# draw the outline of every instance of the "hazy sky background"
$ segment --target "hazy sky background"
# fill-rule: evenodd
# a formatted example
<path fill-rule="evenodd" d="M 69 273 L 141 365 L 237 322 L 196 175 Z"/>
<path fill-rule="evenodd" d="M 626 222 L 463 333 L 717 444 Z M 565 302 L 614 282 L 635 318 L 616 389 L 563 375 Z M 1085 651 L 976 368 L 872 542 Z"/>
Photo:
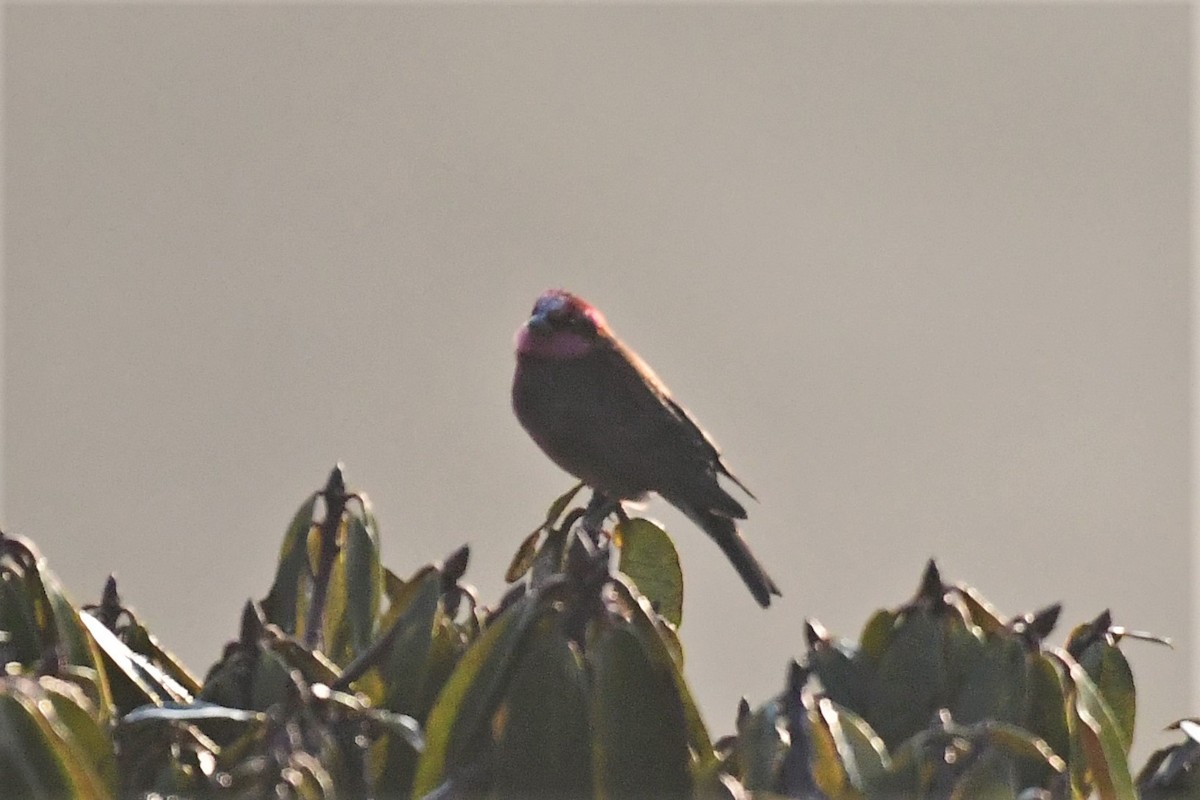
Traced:
<path fill-rule="evenodd" d="M 1191 694 L 1188 384 L 1189 7 L 1182 4 L 491 6 L 5 5 L 3 527 L 33 537 L 78 600 L 95 600 L 109 571 L 160 638 L 201 675 L 234 634 L 243 601 L 266 594 L 286 522 L 339 458 L 378 507 L 386 564 L 402 576 L 470 541 L 470 578 L 494 602 L 512 551 L 570 482 L 527 439 L 508 410 L 512 335 L 542 288 L 565 285 L 595 302 L 722 444 L 732 466 L 759 497 L 744 529 L 786 596 L 760 612 L 716 546 L 660 502 L 648 509 L 672 530 L 684 558 L 686 671 L 714 732 L 731 732 L 738 697 L 759 703 L 778 691 L 808 615 L 853 638 L 874 608 L 906 600 L 930 555 L 1012 615 L 1064 600 L 1060 643 L 1071 626 L 1111 606 L 1118 623 L 1176 637 L 1176 651 L 1130 644 L 1141 704 L 1137 751 L 1145 756 L 1164 723 L 1197 712 Z"/>

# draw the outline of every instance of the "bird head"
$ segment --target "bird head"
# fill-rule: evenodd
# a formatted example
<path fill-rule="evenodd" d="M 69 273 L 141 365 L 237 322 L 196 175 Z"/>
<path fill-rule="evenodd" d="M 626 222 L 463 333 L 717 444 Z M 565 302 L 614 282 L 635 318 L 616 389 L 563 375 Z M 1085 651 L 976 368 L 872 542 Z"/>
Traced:
<path fill-rule="evenodd" d="M 602 314 L 584 300 L 564 290 L 552 289 L 544 292 L 538 297 L 529 318 L 517 332 L 516 345 L 518 354 L 550 358 L 572 359 L 585 355 L 608 333 L 607 324 Z"/>

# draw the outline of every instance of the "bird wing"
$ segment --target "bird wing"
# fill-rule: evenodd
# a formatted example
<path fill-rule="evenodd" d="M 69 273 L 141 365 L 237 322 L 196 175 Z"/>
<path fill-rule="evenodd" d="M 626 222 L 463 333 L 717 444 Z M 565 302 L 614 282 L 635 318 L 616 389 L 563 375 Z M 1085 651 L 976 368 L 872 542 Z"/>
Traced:
<path fill-rule="evenodd" d="M 713 459 L 717 470 L 728 478 L 752 499 L 757 500 L 757 498 L 739 478 L 731 472 L 712 436 L 705 431 L 685 408 L 680 405 L 668 393 L 665 397 L 666 402 L 684 424 L 689 427 L 693 437 L 702 441 Z"/>
<path fill-rule="evenodd" d="M 674 478 L 675 485 L 650 487 L 663 494 L 688 495 L 700 499 L 707 510 L 728 517 L 745 518 L 745 509 L 719 485 L 715 476 L 723 473 L 752 498 L 753 494 L 727 467 L 715 442 L 700 426 L 687 410 L 675 401 L 667 387 L 652 369 L 635 353 L 614 338 L 609 356 L 614 370 L 612 405 L 620 410 L 621 423 L 633 445 L 652 466 L 658 477 Z"/>

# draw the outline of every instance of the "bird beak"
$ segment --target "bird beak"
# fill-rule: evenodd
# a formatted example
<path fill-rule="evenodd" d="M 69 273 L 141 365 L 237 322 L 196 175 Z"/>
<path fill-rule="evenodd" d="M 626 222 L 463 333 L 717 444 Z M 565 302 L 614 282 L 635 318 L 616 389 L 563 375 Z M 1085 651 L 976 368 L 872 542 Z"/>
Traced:
<path fill-rule="evenodd" d="M 544 336 L 549 335 L 552 329 L 552 325 L 546 315 L 542 313 L 535 313 L 529 319 L 526 324 L 527 328 L 533 333 L 540 336 Z"/>

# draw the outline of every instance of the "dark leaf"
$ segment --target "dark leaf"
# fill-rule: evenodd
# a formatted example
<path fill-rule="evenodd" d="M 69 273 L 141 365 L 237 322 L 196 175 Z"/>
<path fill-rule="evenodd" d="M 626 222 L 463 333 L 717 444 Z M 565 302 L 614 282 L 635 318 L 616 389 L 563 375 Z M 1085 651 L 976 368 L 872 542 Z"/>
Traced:
<path fill-rule="evenodd" d="M 529 534 L 521 543 L 507 569 L 504 577 L 505 583 L 512 583 L 523 577 L 533 566 L 541 543 L 546 534 L 544 528 L 538 528 Z"/>
<path fill-rule="evenodd" d="M 864 715 L 890 748 L 925 727 L 935 711 L 945 705 L 946 677 L 943 659 L 943 629 L 931 612 L 918 609 L 904 615 L 894 630 L 887 647 L 876 664 L 868 713 Z"/>
<path fill-rule="evenodd" d="M 1074 684 L 1077 730 L 1090 775 L 1101 800 L 1136 800 L 1136 795 L 1126 757 L 1120 725 L 1087 673 L 1078 663 L 1067 662 L 1070 678 Z"/>
<path fill-rule="evenodd" d="M 299 508 L 285 534 L 281 547 L 278 565 L 274 581 L 267 598 L 263 600 L 262 607 L 268 621 L 278 626 L 289 635 L 299 635 L 307 607 L 307 591 L 311 584 L 312 575 L 309 563 L 308 539 L 314 524 L 313 513 L 320 494 L 314 493 Z"/>
<path fill-rule="evenodd" d="M 472 749 L 490 737 L 490 721 L 503 690 L 511 676 L 511 669 L 538 608 L 534 596 L 526 596 L 487 628 L 462 657 L 431 710 L 426 725 L 426 747 L 418 762 L 412 793 L 419 797 L 432 791 L 448 778 L 474 762 Z"/>
<path fill-rule="evenodd" d="M 678 694 L 672 668 L 651 660 L 645 651 L 643 641 L 630 626 L 618 621 L 598 621 L 589 634 L 587 649 L 593 679 L 591 717 L 594 732 L 593 769 L 596 794 L 601 797 L 663 799 L 691 797 L 690 760 L 683 707 Z"/>
<path fill-rule="evenodd" d="M 497 731 L 497 742 L 494 795 L 499 798 L 582 798 L 589 794 L 591 786 L 591 740 L 589 724 L 588 683 L 579 649 L 564 634 L 556 611 L 550 606 L 534 627 L 493 724 Z"/>

